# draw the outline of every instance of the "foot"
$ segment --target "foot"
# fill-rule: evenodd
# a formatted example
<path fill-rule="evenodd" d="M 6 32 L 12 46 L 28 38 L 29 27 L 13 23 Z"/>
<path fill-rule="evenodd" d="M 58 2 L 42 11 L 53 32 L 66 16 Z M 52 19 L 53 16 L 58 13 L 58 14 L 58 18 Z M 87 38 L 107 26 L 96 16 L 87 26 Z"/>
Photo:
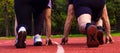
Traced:
<path fill-rule="evenodd" d="M 62 37 L 61 44 L 64 45 L 67 43 L 68 43 L 68 38 L 64 37 L 63 39 Z"/>
<path fill-rule="evenodd" d="M 97 39 L 97 30 L 96 26 L 92 25 L 90 25 L 87 29 L 87 46 L 90 47 L 98 47 L 99 45 L 99 43 Z"/>
<path fill-rule="evenodd" d="M 52 45 L 52 43 L 51 39 L 46 39 L 46 45 Z"/>
<path fill-rule="evenodd" d="M 103 38 L 103 34 L 104 35 L 102 30 L 98 30 L 97 33 L 97 40 L 98 40 L 100 45 L 104 44 Z"/>
<path fill-rule="evenodd" d="M 16 40 L 16 45 L 15 43 L 16 48 L 26 48 L 26 42 L 25 44 L 26 39 L 26 35 L 27 35 L 25 27 L 21 27 L 18 31 L 18 36 Z"/>
<path fill-rule="evenodd" d="M 38 34 L 34 36 L 34 46 L 42 46 L 42 40 L 40 35 Z"/>

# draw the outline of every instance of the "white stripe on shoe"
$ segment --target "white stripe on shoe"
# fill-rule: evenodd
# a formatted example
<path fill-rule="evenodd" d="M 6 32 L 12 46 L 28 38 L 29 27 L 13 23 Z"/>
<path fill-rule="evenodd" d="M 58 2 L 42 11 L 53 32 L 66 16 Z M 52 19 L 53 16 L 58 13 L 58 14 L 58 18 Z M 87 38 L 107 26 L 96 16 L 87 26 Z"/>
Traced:
<path fill-rule="evenodd" d="M 18 31 L 18 33 L 22 31 L 26 31 L 25 27 L 20 27 Z"/>
<path fill-rule="evenodd" d="M 42 42 L 41 36 L 38 34 L 37 34 L 32 38 L 34 39 L 34 43 L 38 42 Z"/>

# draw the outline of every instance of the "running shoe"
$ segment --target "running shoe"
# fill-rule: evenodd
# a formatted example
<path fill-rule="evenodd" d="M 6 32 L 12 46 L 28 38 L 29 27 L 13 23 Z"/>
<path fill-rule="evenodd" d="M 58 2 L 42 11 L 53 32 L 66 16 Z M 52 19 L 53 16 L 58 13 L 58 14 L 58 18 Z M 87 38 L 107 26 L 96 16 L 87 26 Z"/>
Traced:
<path fill-rule="evenodd" d="M 34 36 L 34 46 L 42 46 L 42 40 L 40 35 L 38 34 Z"/>
<path fill-rule="evenodd" d="M 90 47 L 98 47 L 99 45 L 99 43 L 97 39 L 97 30 L 96 26 L 92 25 L 90 25 L 87 29 L 87 46 Z"/>
<path fill-rule="evenodd" d="M 20 29 L 18 31 L 18 36 L 16 40 L 16 45 L 15 43 L 16 48 L 26 48 L 26 42 L 25 44 L 26 38 L 27 33 L 25 27 L 20 27 Z"/>
<path fill-rule="evenodd" d="M 104 44 L 103 35 L 104 35 L 102 30 L 98 30 L 97 34 L 97 38 L 98 40 L 100 45 Z"/>

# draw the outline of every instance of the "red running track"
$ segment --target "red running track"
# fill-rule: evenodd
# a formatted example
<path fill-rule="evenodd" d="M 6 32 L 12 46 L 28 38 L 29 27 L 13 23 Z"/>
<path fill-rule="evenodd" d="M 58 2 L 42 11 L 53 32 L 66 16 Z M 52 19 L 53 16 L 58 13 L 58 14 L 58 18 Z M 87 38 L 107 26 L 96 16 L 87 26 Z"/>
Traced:
<path fill-rule="evenodd" d="M 63 53 L 61 52 L 62 50 L 58 48 L 63 47 L 64 53 L 120 53 L 120 37 L 113 37 L 114 43 L 110 44 L 105 44 L 98 46 L 100 47 L 94 48 L 88 48 L 86 45 L 86 38 L 84 37 L 79 37 L 77 38 L 69 38 L 68 44 L 64 45 L 60 46 L 62 45 L 58 45 L 60 44 L 61 38 L 53 38 L 52 41 L 59 43 L 57 46 L 54 42 L 54 44 L 50 46 L 46 46 L 45 43 L 45 39 L 43 39 L 43 46 L 33 46 L 33 40 L 31 39 L 27 39 L 26 43 L 27 45 L 27 47 L 25 48 L 20 49 L 16 49 L 14 45 L 15 42 L 14 39 L 10 40 L 0 40 L 0 53 Z M 58 50 L 60 51 L 57 51 Z"/>

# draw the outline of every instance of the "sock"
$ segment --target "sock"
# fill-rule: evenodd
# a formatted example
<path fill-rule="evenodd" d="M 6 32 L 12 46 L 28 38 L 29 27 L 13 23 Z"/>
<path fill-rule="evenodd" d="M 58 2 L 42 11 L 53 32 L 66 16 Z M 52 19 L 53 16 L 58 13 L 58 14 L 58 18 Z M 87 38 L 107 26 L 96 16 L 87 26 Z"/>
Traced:
<path fill-rule="evenodd" d="M 97 29 L 100 30 L 105 31 L 105 29 L 101 26 L 97 26 Z"/>
<path fill-rule="evenodd" d="M 91 23 L 87 23 L 85 29 L 87 32 L 87 28 L 91 25 L 93 25 Z"/>

